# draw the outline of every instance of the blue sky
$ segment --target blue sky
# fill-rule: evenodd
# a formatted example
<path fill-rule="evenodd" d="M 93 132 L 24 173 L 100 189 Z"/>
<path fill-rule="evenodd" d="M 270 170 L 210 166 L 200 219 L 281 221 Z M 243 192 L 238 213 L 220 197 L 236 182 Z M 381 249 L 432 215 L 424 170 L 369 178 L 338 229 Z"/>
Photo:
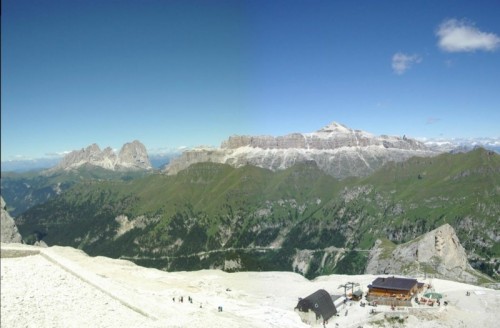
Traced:
<path fill-rule="evenodd" d="M 377 134 L 402 135 L 433 138 L 453 138 L 500 137 L 500 1 L 292 1 L 121 1 L 99 0 L 50 1 L 2 0 L 1 151 L 2 160 L 44 157 L 85 147 L 91 143 L 119 148 L 126 142 L 138 139 L 152 152 L 186 146 L 208 145 L 217 146 L 232 134 L 271 135 L 315 131 L 333 121 Z"/>

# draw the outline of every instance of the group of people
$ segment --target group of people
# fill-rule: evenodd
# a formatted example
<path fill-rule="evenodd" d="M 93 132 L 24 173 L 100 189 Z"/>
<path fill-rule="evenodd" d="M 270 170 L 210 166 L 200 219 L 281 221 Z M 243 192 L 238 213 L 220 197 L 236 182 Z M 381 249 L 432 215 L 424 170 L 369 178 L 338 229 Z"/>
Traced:
<path fill-rule="evenodd" d="M 183 296 L 180 296 L 179 298 L 179 302 L 182 303 L 183 303 L 184 299 Z M 192 304 L 193 303 L 193 299 L 189 296 L 188 297 L 188 302 Z M 176 298 L 174 297 L 172 299 L 174 303 L 176 300 Z M 200 303 L 200 308 L 202 308 L 202 303 Z"/>
<path fill-rule="evenodd" d="M 179 302 L 182 303 L 183 303 L 184 298 L 182 297 L 184 296 L 180 296 L 179 298 Z M 193 299 L 189 296 L 188 297 L 188 302 L 193 303 Z M 175 297 L 172 298 L 173 302 L 175 302 Z"/>
<path fill-rule="evenodd" d="M 184 299 L 184 298 L 185 297 L 182 296 L 178 297 L 179 302 L 182 303 L 183 303 Z M 193 299 L 189 296 L 188 297 L 188 302 L 192 304 L 193 303 Z M 222 306 L 218 306 L 218 312 L 223 312 L 223 308 Z M 176 297 L 174 297 L 172 299 L 174 303 L 176 301 Z M 202 308 L 202 303 L 200 303 L 200 308 Z"/>

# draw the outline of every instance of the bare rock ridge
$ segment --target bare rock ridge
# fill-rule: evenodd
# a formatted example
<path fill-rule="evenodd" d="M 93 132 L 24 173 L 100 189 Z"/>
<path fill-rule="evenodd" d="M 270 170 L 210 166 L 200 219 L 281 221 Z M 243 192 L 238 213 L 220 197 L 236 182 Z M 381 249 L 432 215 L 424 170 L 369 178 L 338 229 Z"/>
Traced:
<path fill-rule="evenodd" d="M 454 230 L 448 223 L 421 236 L 409 242 L 393 247 L 384 246 L 382 241 L 378 240 L 370 253 L 369 260 L 366 269 L 366 273 L 373 274 L 415 274 L 417 271 L 448 278 L 454 280 L 468 282 L 477 282 L 479 274 L 472 268 L 467 259 L 467 255 Z"/>
<path fill-rule="evenodd" d="M 117 155 L 109 146 L 102 151 L 97 144 L 93 144 L 81 150 L 73 151 L 65 156 L 58 165 L 50 170 L 70 170 L 88 164 L 111 170 L 148 170 L 152 168 L 145 146 L 140 142 L 136 140 L 130 143 L 125 143 Z"/>
<path fill-rule="evenodd" d="M 313 161 L 325 172 L 340 179 L 350 176 L 366 176 L 390 161 L 403 161 L 414 156 L 433 156 L 439 154 L 420 142 L 409 138 L 383 135 L 376 136 L 364 131 L 351 129 L 341 124 L 334 122 L 317 131 L 310 133 L 294 133 L 283 136 L 232 136 L 222 143 L 220 148 L 198 148 L 186 151 L 178 158 L 173 160 L 165 169 L 166 174 L 175 174 L 193 164 L 200 162 L 208 162 L 223 163 L 238 167 L 250 164 L 256 166 L 273 170 L 285 169 L 297 163 L 308 161 Z"/>
<path fill-rule="evenodd" d="M 222 143 L 221 148 L 232 149 L 247 147 L 267 149 L 288 149 L 292 148 L 299 149 L 312 149 L 325 150 L 336 149 L 344 147 L 357 147 L 380 146 L 387 148 L 394 148 L 410 150 L 426 150 L 425 146 L 421 143 L 412 139 L 384 136 L 376 137 L 364 131 L 350 129 L 339 123 L 334 122 L 329 125 L 313 133 L 302 134 L 300 133 L 294 133 L 284 136 L 273 137 L 271 136 L 259 136 L 255 137 L 249 136 L 232 136 L 226 141 Z"/>
<path fill-rule="evenodd" d="M 1 199 L 1 241 L 3 243 L 21 243 L 22 239 L 16 226 L 14 220 L 6 210 L 6 204 L 2 196 Z"/>

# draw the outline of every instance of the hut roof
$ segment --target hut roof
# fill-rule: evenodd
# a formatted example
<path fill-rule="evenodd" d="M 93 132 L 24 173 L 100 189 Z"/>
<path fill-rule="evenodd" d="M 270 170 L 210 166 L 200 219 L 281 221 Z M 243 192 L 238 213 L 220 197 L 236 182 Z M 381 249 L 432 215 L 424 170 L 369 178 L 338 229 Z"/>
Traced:
<path fill-rule="evenodd" d="M 382 278 L 384 277 L 379 277 L 373 281 L 369 288 L 378 288 L 382 289 L 401 290 L 409 291 L 417 284 L 417 280 L 415 279 L 392 277 Z"/>
<path fill-rule="evenodd" d="M 328 292 L 323 289 L 321 289 L 303 299 L 299 300 L 296 308 L 303 312 L 310 310 L 314 311 L 317 315 L 321 315 L 324 320 L 327 320 L 331 317 L 337 313 L 337 311 L 333 303 L 332 298 Z"/>

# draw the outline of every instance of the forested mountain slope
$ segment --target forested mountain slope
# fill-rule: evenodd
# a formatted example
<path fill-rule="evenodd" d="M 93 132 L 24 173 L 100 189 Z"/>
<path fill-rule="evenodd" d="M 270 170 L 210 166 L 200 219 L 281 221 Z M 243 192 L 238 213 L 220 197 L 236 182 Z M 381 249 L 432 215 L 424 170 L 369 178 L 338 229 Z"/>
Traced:
<path fill-rule="evenodd" d="M 315 163 L 307 162 L 276 172 L 252 166 L 237 168 L 222 164 L 198 163 L 172 176 L 156 174 L 129 181 L 93 181 L 81 183 L 45 203 L 30 209 L 16 219 L 22 236 L 28 236 L 37 230 L 48 244 L 68 245 L 80 248 L 93 255 L 131 258 L 140 264 L 173 270 L 220 268 L 227 270 L 297 270 L 309 277 L 330 273 L 359 273 L 364 271 L 369 250 L 377 238 L 386 238 L 396 243 L 406 242 L 447 222 L 454 228 L 469 257 L 494 277 L 495 264 L 491 262 L 500 256 L 498 227 L 500 216 L 500 155 L 481 149 L 462 154 L 445 154 L 430 158 L 414 158 L 402 163 L 390 163 L 368 177 L 338 180 L 320 170 Z"/>

